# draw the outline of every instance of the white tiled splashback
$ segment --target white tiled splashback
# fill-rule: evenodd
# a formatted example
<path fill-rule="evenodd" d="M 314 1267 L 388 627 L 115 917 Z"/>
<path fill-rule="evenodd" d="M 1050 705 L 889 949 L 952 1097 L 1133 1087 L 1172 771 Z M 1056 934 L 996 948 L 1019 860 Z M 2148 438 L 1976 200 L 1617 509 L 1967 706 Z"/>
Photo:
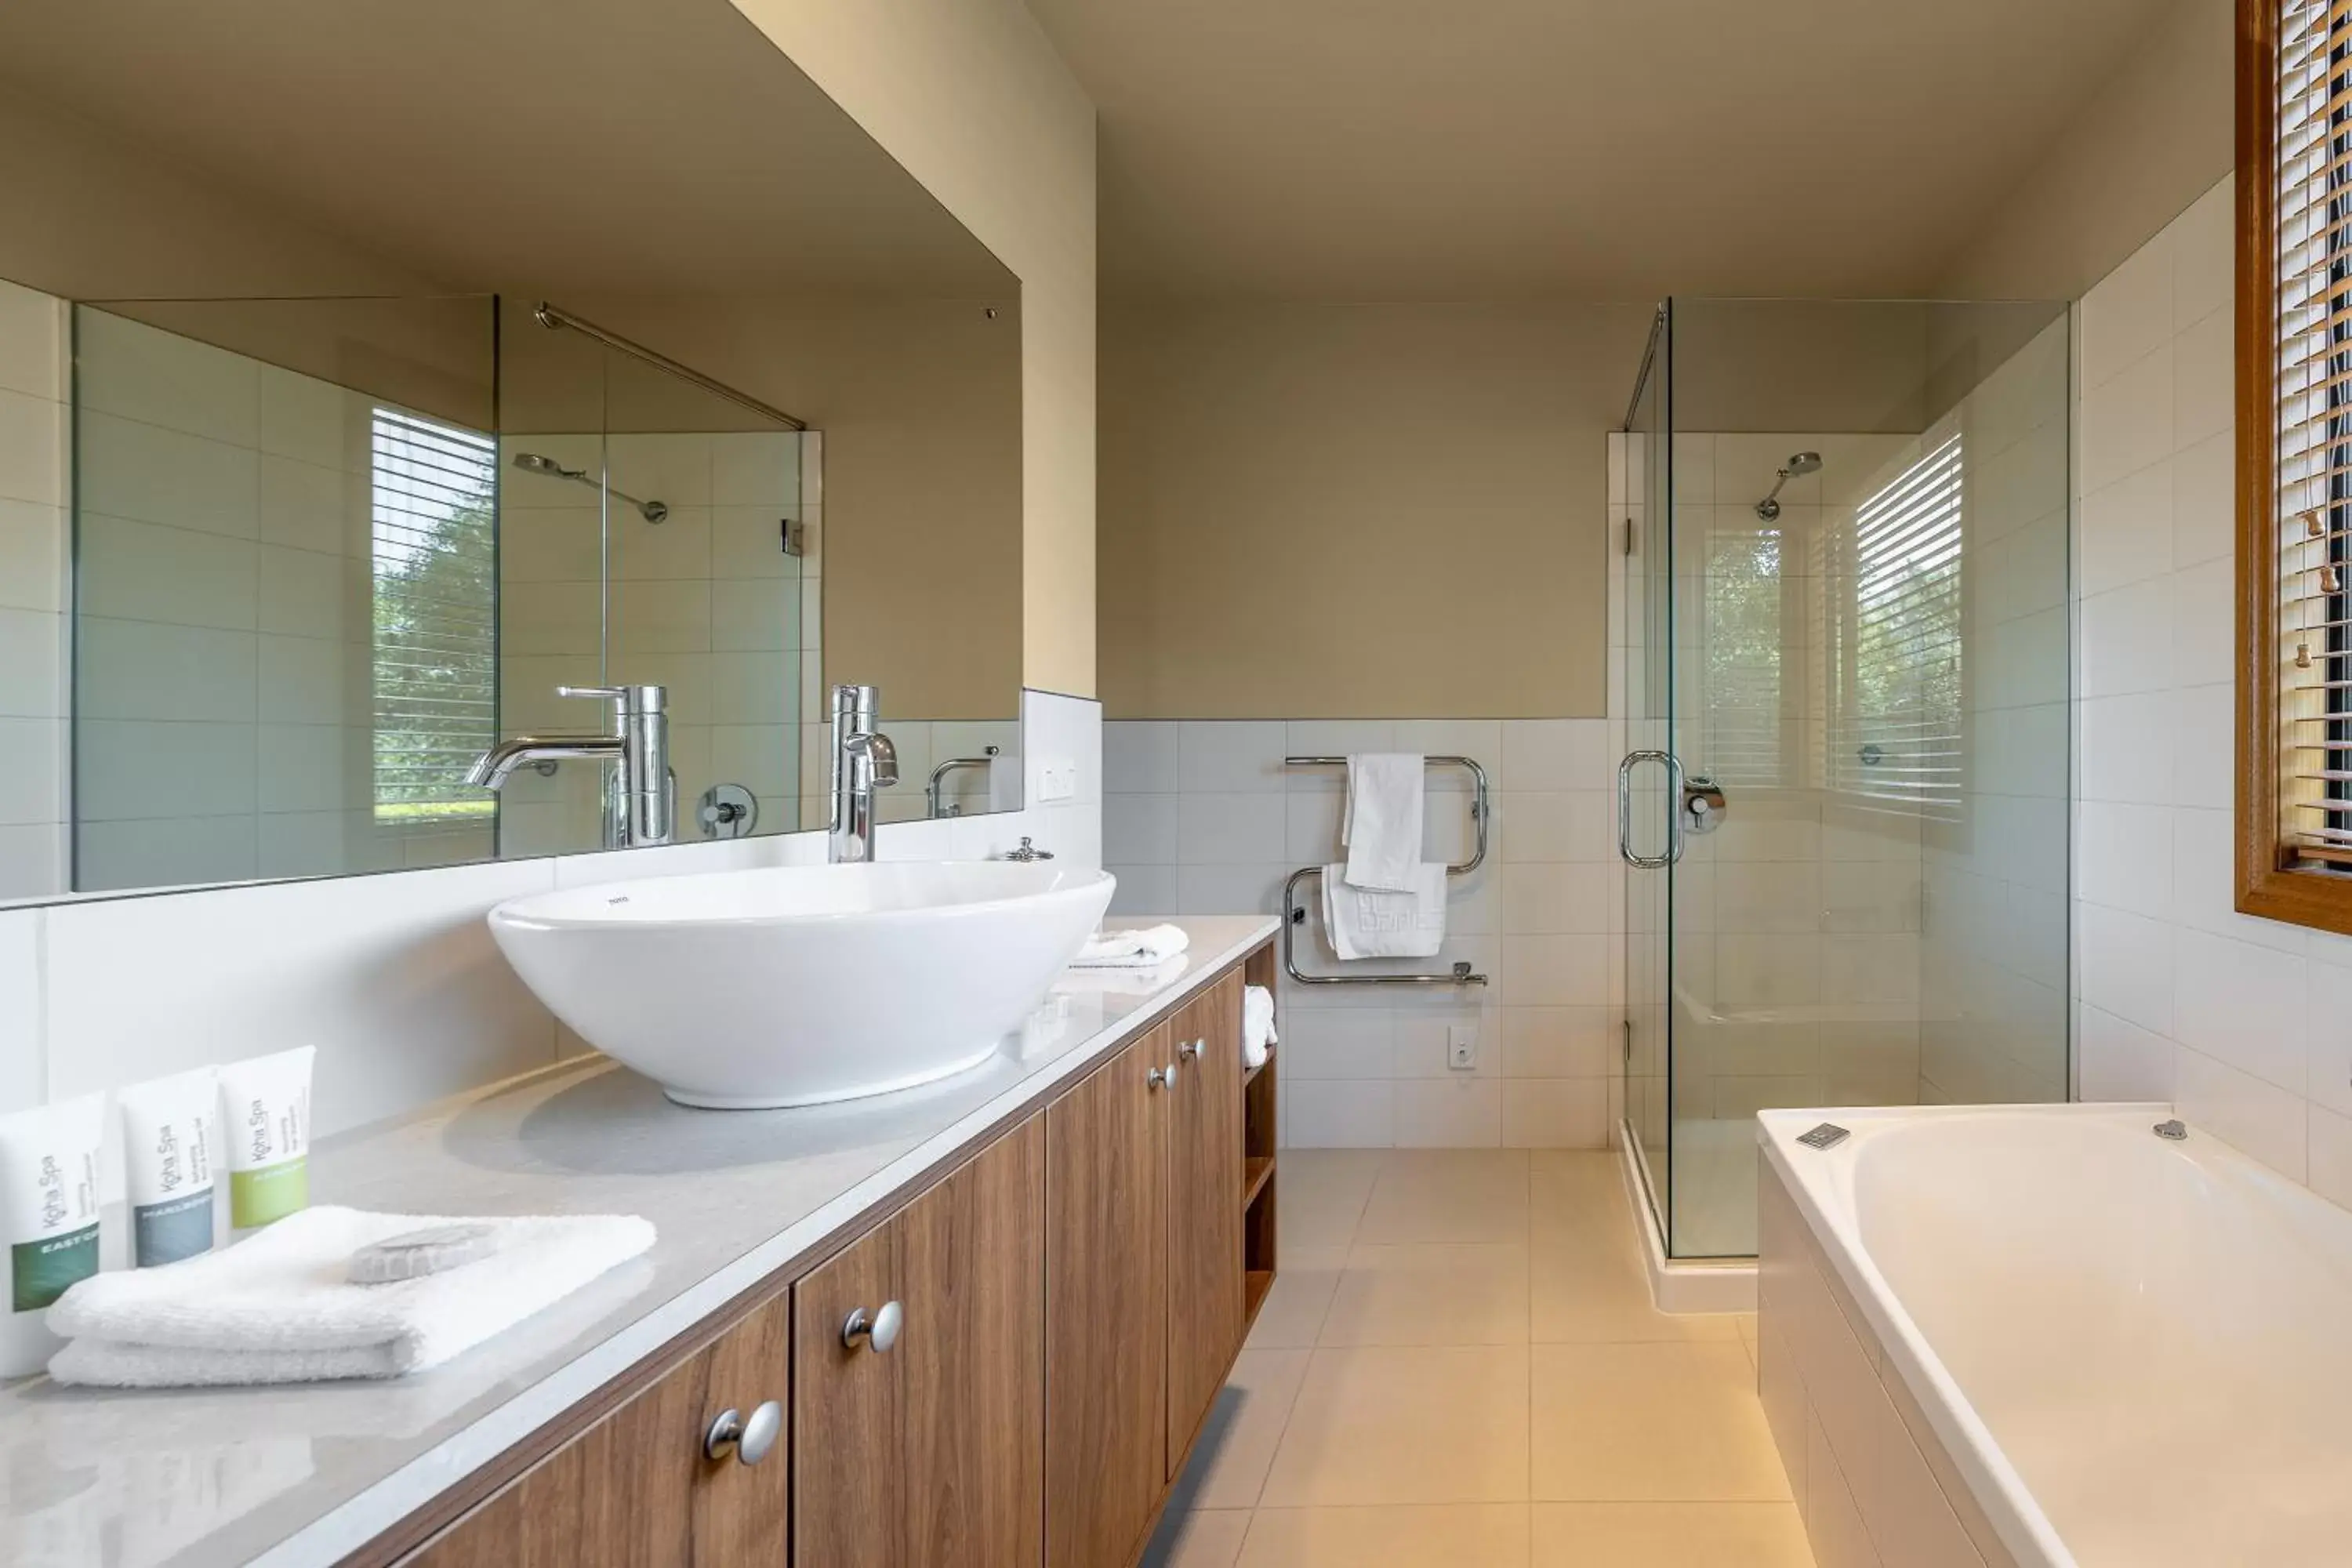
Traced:
<path fill-rule="evenodd" d="M 2336 1202 L 2352 1205 L 2352 940 L 2233 912 L 2231 597 L 2233 582 L 2231 247 L 2233 182 L 2226 178 L 2086 295 L 2080 314 L 2078 580 L 2078 788 L 2075 905 L 2078 949 L 2077 1097 L 2086 1100 L 2173 1100 L 2184 1117 Z"/>
<path fill-rule="evenodd" d="M 483 918 L 497 901 L 557 887 L 644 876 L 823 861 L 824 835 L 807 834 L 0 910 L 0 1111 L 209 1062 L 245 1058 L 307 1043 L 318 1046 L 317 1128 L 323 1136 L 399 1113 L 453 1092 L 551 1061 L 576 1046 L 498 955 Z M 1024 696 L 1024 745 L 1030 757 L 1067 757 L 1077 764 L 1072 800 L 1007 814 L 887 826 L 877 837 L 883 858 L 981 858 L 1003 853 L 1025 835 L 1068 864 L 1099 865 L 1102 747 L 1097 702 L 1032 690 Z"/>
<path fill-rule="evenodd" d="M 1495 795 L 1487 861 L 1477 872 L 1451 880 L 1447 945 L 1437 959 L 1377 967 L 1442 970 L 1463 959 L 1491 977 L 1486 988 L 1282 985 L 1285 1136 L 1291 1145 L 1604 1147 L 1610 1124 L 1622 900 L 1611 795 L 1620 738 L 1614 720 L 1357 721 L 1118 721 L 1104 726 L 1103 854 L 1121 882 L 1113 911 L 1139 915 L 1277 910 L 1290 872 L 1336 858 L 1344 781 L 1341 769 L 1286 769 L 1285 756 L 1391 750 L 1472 756 L 1486 768 Z M 1465 776 L 1457 770 L 1432 769 L 1425 855 L 1465 861 L 1474 840 Z M 1298 935 L 1299 965 L 1312 973 L 1334 969 L 1317 916 Z M 1447 1068 L 1448 1029 L 1463 1025 L 1478 1030 L 1476 1070 Z"/>

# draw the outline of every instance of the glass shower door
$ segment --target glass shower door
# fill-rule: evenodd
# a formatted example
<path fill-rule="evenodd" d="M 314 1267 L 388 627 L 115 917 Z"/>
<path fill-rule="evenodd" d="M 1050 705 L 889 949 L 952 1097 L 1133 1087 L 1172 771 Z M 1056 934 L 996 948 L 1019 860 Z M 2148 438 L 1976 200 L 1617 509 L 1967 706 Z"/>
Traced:
<path fill-rule="evenodd" d="M 1660 306 L 1641 376 L 1612 461 L 1622 581 L 1620 710 L 1625 751 L 1618 778 L 1619 850 L 1623 861 L 1624 964 L 1621 1047 L 1622 1120 L 1618 1133 L 1635 1153 L 1662 1233 L 1671 1214 L 1668 1079 L 1672 956 L 1669 784 L 1673 683 L 1673 625 L 1670 431 L 1671 307 Z"/>

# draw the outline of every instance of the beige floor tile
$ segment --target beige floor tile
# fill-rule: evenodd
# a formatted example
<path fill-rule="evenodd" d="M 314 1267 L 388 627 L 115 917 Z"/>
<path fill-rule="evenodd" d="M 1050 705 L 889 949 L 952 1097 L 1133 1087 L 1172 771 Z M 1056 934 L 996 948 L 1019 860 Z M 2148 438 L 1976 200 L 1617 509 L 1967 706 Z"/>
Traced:
<path fill-rule="evenodd" d="M 1535 1345 L 1531 1356 L 1533 1498 L 1559 1501 L 1781 1501 L 1790 1497 L 1754 1386 L 1754 1369 L 1735 1342 Z"/>
<path fill-rule="evenodd" d="M 1361 1347 L 1316 1350 L 1258 1502 L 1266 1507 L 1525 1500 L 1528 1495 L 1529 1439 L 1528 1351 L 1523 1347 Z"/>
<path fill-rule="evenodd" d="M 1235 1568 L 1252 1517 L 1247 1510 L 1212 1510 L 1166 1517 L 1138 1568 Z"/>
<path fill-rule="evenodd" d="M 1529 1517 L 1527 1504 L 1487 1504 L 1343 1507 L 1263 1510 L 1255 1513 L 1240 1560 L 1241 1568 L 1511 1568 L 1529 1563 Z"/>
<path fill-rule="evenodd" d="M 1627 1220 L 1627 1199 L 1618 1155 L 1612 1152 L 1537 1151 L 1530 1154 L 1531 1190 L 1538 1223 L 1547 1215 L 1577 1213 L 1601 1215 L 1622 1224 Z"/>
<path fill-rule="evenodd" d="M 1350 1252 L 1317 1342 L 1321 1346 L 1524 1344 L 1528 1334 L 1528 1258 L 1525 1246 L 1379 1245 L 1359 1243 Z"/>
<path fill-rule="evenodd" d="M 1382 1163 L 1354 1240 L 1376 1244 L 1524 1244 L 1528 1235 L 1528 1167 L 1527 1152 L 1512 1150 L 1394 1151 Z"/>
<path fill-rule="evenodd" d="M 1256 1503 L 1310 1363 L 1311 1352 L 1305 1349 L 1244 1349 L 1207 1419 L 1181 1484 L 1190 1489 L 1190 1506 L 1201 1510 L 1248 1509 Z"/>
<path fill-rule="evenodd" d="M 1665 1314 L 1653 1306 L 1645 1268 L 1622 1217 L 1616 1228 L 1536 1224 L 1530 1247 L 1530 1335 L 1536 1342 L 1614 1342 L 1649 1341 L 1735 1341 L 1739 1331 L 1731 1314 Z"/>
<path fill-rule="evenodd" d="M 1275 1282 L 1253 1327 L 1246 1344 L 1255 1348 L 1311 1347 L 1323 1325 L 1347 1259 L 1348 1247 L 1286 1248 L 1280 1258 Z"/>
<path fill-rule="evenodd" d="M 1386 1152 L 1382 1151 L 1283 1149 L 1277 1156 L 1278 1239 L 1281 1258 L 1286 1260 L 1296 1250 L 1346 1247 L 1353 1241 Z"/>
<path fill-rule="evenodd" d="M 1535 1568 L 1814 1568 L 1795 1505 L 1789 1503 L 1538 1503 L 1532 1509 L 1532 1563 Z"/>

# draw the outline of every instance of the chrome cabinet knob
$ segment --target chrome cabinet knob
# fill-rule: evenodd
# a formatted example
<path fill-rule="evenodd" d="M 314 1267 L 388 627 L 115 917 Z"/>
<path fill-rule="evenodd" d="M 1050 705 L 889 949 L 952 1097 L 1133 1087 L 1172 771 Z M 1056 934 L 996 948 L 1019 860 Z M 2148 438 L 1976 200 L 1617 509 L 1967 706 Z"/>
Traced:
<path fill-rule="evenodd" d="M 903 1308 L 893 1300 L 885 1303 L 870 1316 L 863 1307 L 852 1310 L 841 1331 L 844 1347 L 854 1349 L 862 1339 L 877 1353 L 887 1353 L 896 1342 L 903 1324 Z"/>
<path fill-rule="evenodd" d="M 781 1403 L 771 1399 L 757 1405 L 747 1422 L 732 1406 L 719 1413 L 705 1434 L 704 1451 L 708 1459 L 723 1459 L 731 1452 L 738 1461 L 747 1466 L 760 1463 L 774 1446 L 783 1428 L 783 1411 Z"/>
<path fill-rule="evenodd" d="M 1154 1091 L 1173 1087 L 1175 1066 L 1171 1063 L 1162 1067 L 1156 1067 L 1147 1070 L 1147 1088 Z"/>
<path fill-rule="evenodd" d="M 1204 1048 L 1205 1037 L 1179 1044 L 1178 1054 L 1180 1058 L 1186 1061 L 1198 1061 Z"/>

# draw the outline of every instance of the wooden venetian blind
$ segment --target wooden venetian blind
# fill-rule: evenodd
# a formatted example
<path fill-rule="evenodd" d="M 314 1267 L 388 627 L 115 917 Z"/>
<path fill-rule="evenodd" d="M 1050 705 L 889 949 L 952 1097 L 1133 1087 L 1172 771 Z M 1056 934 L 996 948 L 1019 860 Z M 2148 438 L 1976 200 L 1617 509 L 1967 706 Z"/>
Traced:
<path fill-rule="evenodd" d="M 2277 584 L 2278 866 L 2352 864 L 2352 0 L 2291 0 L 2278 6 L 2272 189 L 2275 356 L 2273 387 L 2275 442 L 2273 559 Z"/>

